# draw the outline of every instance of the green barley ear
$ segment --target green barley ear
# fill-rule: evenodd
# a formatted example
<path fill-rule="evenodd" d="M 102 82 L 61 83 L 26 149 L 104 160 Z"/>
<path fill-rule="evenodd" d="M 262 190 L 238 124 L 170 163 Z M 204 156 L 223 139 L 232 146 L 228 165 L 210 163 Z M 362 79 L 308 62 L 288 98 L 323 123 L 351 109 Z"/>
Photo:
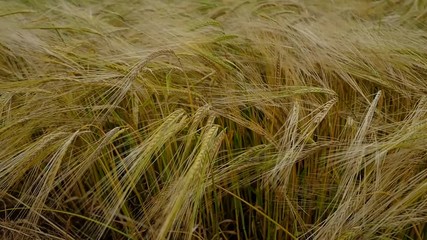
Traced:
<path fill-rule="evenodd" d="M 178 237 L 178 234 L 173 233 L 174 228 L 179 226 L 189 220 L 190 226 L 195 226 L 192 224 L 194 221 L 196 212 L 200 204 L 201 198 L 205 187 L 206 177 L 208 173 L 210 162 L 213 156 L 209 153 L 215 153 L 222 139 L 221 135 L 217 137 L 218 126 L 212 126 L 207 128 L 205 132 L 201 137 L 201 144 L 199 150 L 186 174 L 175 183 L 170 196 L 167 204 L 163 209 L 164 217 L 160 219 L 161 223 L 160 227 L 155 235 L 157 239 L 164 239 L 173 236 Z M 190 214 L 190 219 L 183 218 L 188 214 Z M 186 238 L 191 239 L 191 234 Z M 191 227 L 186 230 L 191 231 L 192 227 Z"/>

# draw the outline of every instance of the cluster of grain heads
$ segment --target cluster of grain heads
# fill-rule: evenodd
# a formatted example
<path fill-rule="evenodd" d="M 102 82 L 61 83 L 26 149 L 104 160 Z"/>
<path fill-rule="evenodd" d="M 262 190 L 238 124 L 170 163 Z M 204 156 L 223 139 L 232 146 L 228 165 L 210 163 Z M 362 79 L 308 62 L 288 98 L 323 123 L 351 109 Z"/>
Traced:
<path fill-rule="evenodd" d="M 19 239 L 367 239 L 422 239 L 427 237 L 427 166 L 426 162 L 427 130 L 427 53 L 426 2 L 418 0 L 386 1 L 348 0 L 290 1 L 273 0 L 165 1 L 146 0 L 123 2 L 111 0 L 93 1 L 18 1 L 0 1 L 0 238 Z"/>

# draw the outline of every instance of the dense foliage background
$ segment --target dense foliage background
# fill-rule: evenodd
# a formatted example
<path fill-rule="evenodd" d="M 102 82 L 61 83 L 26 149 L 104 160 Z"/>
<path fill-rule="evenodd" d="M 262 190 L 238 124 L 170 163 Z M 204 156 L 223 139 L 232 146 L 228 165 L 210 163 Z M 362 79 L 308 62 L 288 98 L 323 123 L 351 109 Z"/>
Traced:
<path fill-rule="evenodd" d="M 150 0 L 130 1 L 54 1 L 19 0 L 0 2 L 0 237 L 7 239 L 427 239 L 427 1 L 423 0 L 339 0 L 301 1 L 209 0 L 165 1 Z"/>

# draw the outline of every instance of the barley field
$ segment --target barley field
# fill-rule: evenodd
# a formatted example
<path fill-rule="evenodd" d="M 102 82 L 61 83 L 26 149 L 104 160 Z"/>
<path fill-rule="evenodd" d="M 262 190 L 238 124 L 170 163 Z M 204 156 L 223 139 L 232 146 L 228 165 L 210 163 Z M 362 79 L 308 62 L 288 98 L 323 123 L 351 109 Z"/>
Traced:
<path fill-rule="evenodd" d="M 0 4 L 0 239 L 134 239 L 241 240 L 280 239 L 357 240 L 427 239 L 427 0 L 135 0 L 2 0 Z"/>

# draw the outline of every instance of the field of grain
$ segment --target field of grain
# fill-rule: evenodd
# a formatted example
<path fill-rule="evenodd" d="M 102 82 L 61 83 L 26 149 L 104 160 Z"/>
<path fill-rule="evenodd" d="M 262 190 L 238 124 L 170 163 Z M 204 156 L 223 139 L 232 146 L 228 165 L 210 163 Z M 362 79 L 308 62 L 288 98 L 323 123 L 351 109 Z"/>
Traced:
<path fill-rule="evenodd" d="M 211 0 L 59 0 L 2 0 L 0 4 L 0 239 L 145 239 L 232 240 L 285 239 L 354 240 L 427 239 L 427 0 Z"/>

